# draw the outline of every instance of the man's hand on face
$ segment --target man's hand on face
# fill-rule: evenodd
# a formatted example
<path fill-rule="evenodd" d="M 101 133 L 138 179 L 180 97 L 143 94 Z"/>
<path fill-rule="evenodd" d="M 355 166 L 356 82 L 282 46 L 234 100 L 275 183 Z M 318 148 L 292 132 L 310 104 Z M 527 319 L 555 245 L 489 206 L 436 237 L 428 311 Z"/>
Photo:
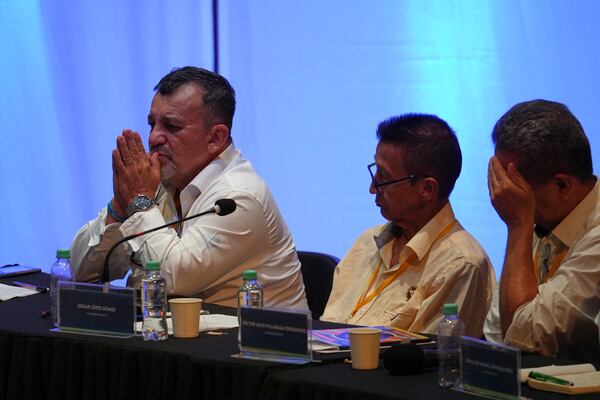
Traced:
<path fill-rule="evenodd" d="M 113 150 L 112 156 L 113 174 L 113 189 L 114 193 L 113 206 L 116 212 L 123 216 L 126 215 L 127 204 L 138 194 L 143 194 L 151 198 L 155 196 L 160 180 L 160 165 L 157 152 L 150 155 L 146 153 L 144 146 L 138 133 L 125 128 L 122 135 L 117 137 L 117 148 Z"/>
<path fill-rule="evenodd" d="M 534 223 L 535 203 L 535 199 L 533 191 L 529 184 L 518 171 L 515 165 L 511 162 L 506 169 L 502 165 L 496 157 L 491 157 L 488 167 L 488 186 L 491 202 L 499 215 L 507 225 L 509 229 L 523 227 L 532 228 Z"/>

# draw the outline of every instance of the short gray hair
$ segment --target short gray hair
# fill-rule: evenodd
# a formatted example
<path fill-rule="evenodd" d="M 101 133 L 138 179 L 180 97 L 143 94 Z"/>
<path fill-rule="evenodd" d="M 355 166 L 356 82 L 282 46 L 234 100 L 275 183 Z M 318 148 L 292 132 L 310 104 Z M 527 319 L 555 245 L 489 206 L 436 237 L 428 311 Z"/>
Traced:
<path fill-rule="evenodd" d="M 551 181 L 557 173 L 564 173 L 577 177 L 583 182 L 587 181 L 593 177 L 593 170 L 590 144 L 581 124 L 565 105 L 561 103 L 538 99 L 524 102 L 515 105 L 498 120 L 493 129 L 492 140 L 496 149 L 505 152 L 515 154 L 519 159 L 517 168 L 529 183 L 543 184 Z"/>

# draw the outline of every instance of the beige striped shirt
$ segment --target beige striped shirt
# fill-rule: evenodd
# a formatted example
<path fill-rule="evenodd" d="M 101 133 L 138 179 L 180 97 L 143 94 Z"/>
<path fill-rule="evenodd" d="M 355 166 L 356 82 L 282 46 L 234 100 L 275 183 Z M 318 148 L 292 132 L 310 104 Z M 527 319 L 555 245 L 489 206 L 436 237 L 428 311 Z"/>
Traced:
<path fill-rule="evenodd" d="M 486 253 L 474 238 L 456 221 L 447 235 L 439 237 L 443 230 L 456 219 L 449 203 L 416 234 L 401 251 L 398 265 L 389 266 L 394 239 L 399 229 L 391 223 L 370 228 L 362 234 L 336 268 L 332 291 L 322 320 L 361 325 L 381 325 L 397 327 L 415 332 L 436 333 L 437 322 L 441 318 L 443 303 L 458 303 L 460 316 L 465 324 L 465 335 L 481 337 L 484 319 L 490 304 L 495 283 L 495 274 Z M 349 316 L 363 293 L 374 270 L 380 268 L 371 290 L 375 289 L 385 277 L 397 270 L 414 252 L 416 260 L 376 297 L 358 310 L 355 315 Z"/>

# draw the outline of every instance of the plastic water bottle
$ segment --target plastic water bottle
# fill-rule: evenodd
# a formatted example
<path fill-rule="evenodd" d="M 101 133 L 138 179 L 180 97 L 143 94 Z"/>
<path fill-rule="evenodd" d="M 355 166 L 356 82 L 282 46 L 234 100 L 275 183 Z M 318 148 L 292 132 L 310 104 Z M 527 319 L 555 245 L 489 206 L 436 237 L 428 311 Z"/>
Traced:
<path fill-rule="evenodd" d="M 263 308 L 263 290 L 257 280 L 257 274 L 255 270 L 245 270 L 242 275 L 243 283 L 238 292 L 238 322 L 240 326 L 238 330 L 238 346 L 241 351 L 241 308 L 244 307 Z"/>
<path fill-rule="evenodd" d="M 164 278 L 160 274 L 160 261 L 148 261 L 146 265 L 146 273 L 142 280 L 142 310 L 143 314 L 142 333 L 144 341 L 161 341 L 168 339 L 168 330 L 166 318 L 166 286 Z"/>
<path fill-rule="evenodd" d="M 444 304 L 443 311 L 444 315 L 438 324 L 438 357 L 439 361 L 438 380 L 439 386 L 444 387 L 460 387 L 461 381 L 460 359 L 461 355 L 461 337 L 464 332 L 464 325 L 458 316 L 458 306 L 455 304 Z"/>
<path fill-rule="evenodd" d="M 58 249 L 56 253 L 57 260 L 51 267 L 51 280 L 50 285 L 51 307 L 51 311 L 52 323 L 54 327 L 59 327 L 58 299 L 58 281 L 73 281 L 73 275 L 70 263 L 70 249 Z"/>

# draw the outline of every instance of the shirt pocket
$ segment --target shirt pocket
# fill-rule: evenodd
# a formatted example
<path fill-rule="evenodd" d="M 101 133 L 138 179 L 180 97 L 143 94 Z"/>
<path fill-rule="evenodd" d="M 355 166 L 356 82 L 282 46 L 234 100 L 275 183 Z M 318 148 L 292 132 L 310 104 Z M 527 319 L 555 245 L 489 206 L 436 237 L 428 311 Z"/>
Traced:
<path fill-rule="evenodd" d="M 386 325 L 389 325 L 403 329 L 408 329 L 413 323 L 420 307 L 420 303 L 415 301 L 410 301 L 414 299 L 407 301 L 401 294 L 395 298 L 390 299 L 384 307 L 382 313 L 386 322 Z"/>

